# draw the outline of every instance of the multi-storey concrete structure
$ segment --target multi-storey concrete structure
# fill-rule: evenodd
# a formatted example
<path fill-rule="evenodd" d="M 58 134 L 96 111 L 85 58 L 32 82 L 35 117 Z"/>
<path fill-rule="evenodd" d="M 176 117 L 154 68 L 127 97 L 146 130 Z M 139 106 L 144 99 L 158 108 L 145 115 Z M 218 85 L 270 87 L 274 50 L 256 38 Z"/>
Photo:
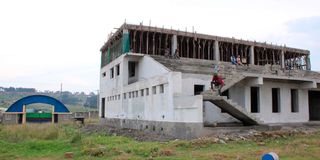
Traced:
<path fill-rule="evenodd" d="M 131 128 L 170 134 L 180 137 L 195 137 L 203 135 L 205 127 L 231 123 L 247 125 L 254 125 L 274 123 L 306 122 L 320 119 L 320 73 L 311 71 L 310 56 L 309 51 L 305 50 L 256 42 L 200 34 L 147 26 L 123 24 L 108 40 L 101 49 L 100 106 L 100 113 L 101 121 L 117 127 Z M 222 88 L 223 96 L 219 96 L 209 91 L 211 79 L 214 72 L 214 66 L 225 79 L 226 85 Z M 231 65 L 230 60 L 231 55 L 240 55 L 243 65 Z M 170 58 L 176 49 L 179 49 L 180 59 Z"/>

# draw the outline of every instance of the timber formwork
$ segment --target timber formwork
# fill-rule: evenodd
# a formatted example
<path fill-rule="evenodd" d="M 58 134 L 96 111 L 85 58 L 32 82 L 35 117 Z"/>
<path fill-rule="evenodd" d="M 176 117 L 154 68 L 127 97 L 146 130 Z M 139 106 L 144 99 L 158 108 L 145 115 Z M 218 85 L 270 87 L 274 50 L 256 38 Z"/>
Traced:
<path fill-rule="evenodd" d="M 222 61 L 230 61 L 230 57 L 233 56 L 237 57 L 239 54 L 242 63 L 254 65 L 264 65 L 268 64 L 273 65 L 281 65 L 283 69 L 294 69 L 309 70 L 311 69 L 310 62 L 310 52 L 307 50 L 275 45 L 253 41 L 244 40 L 232 38 L 223 37 L 201 34 L 194 32 L 190 32 L 139 25 L 128 24 L 124 23 L 114 34 L 111 34 L 108 40 L 101 49 L 102 54 L 101 57 L 101 68 L 122 54 L 129 52 L 156 55 L 165 55 L 168 50 L 171 56 L 178 49 L 180 57 Z"/>

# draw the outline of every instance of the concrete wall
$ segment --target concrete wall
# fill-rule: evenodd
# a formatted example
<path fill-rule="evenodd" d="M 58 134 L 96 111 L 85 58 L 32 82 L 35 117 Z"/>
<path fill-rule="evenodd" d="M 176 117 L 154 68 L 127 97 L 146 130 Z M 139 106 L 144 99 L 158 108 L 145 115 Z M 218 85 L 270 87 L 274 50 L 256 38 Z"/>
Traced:
<path fill-rule="evenodd" d="M 186 139 L 190 139 L 200 137 L 203 132 L 203 124 L 201 123 L 194 123 L 190 122 L 186 123 L 182 122 L 177 122 L 155 121 L 150 121 L 144 120 L 130 119 L 108 118 L 100 118 L 100 123 L 115 127 L 126 128 L 135 129 L 149 133 L 165 134 L 166 135 L 172 136 L 172 138 Z"/>
<path fill-rule="evenodd" d="M 4 124 L 17 124 L 18 122 L 18 114 L 9 114 L 3 113 L 2 122 Z"/>
<path fill-rule="evenodd" d="M 103 68 L 101 69 L 100 88 L 101 90 L 100 99 L 106 98 L 105 113 L 106 118 L 115 118 L 154 121 L 181 122 L 197 122 L 202 123 L 202 96 L 186 95 L 183 91 L 181 73 L 177 72 L 169 72 L 169 70 L 149 56 L 131 55 L 123 55 L 118 58 Z M 137 81 L 128 85 L 128 61 L 136 61 L 137 63 L 138 73 L 136 71 Z M 120 75 L 110 79 L 110 68 L 120 64 Z M 163 87 L 163 93 L 160 93 L 161 87 Z M 102 76 L 104 72 L 106 72 L 106 77 Z M 153 91 L 155 87 L 156 93 L 155 95 Z M 146 95 L 148 89 L 149 95 Z M 101 111 L 101 102 L 100 104 L 100 113 Z"/>
<path fill-rule="evenodd" d="M 299 122 L 306 122 L 309 120 L 308 105 L 308 90 L 300 89 L 299 83 L 290 83 L 283 81 L 284 82 L 278 81 L 264 80 L 263 85 L 259 86 L 260 90 L 260 113 L 252 113 L 259 117 L 263 121 L 266 123 L 278 123 Z M 280 113 L 272 113 L 272 88 L 280 88 Z M 291 89 L 298 89 L 299 101 L 299 112 L 291 112 Z M 245 96 L 245 106 L 248 112 L 251 112 L 250 87 L 249 83 L 245 88 L 245 94 L 242 95 Z"/>
<path fill-rule="evenodd" d="M 72 115 L 74 117 L 83 117 L 87 119 L 88 118 L 98 118 L 99 116 L 98 111 L 89 111 L 85 112 L 73 112 Z"/>
<path fill-rule="evenodd" d="M 221 109 L 215 105 L 210 102 L 203 102 L 202 104 L 198 104 L 199 106 L 203 106 L 203 113 L 202 115 L 204 124 L 207 125 L 214 125 L 215 123 L 232 122 L 240 122 L 228 114 L 226 113 L 221 113 Z M 211 87 L 211 83 L 212 75 L 195 74 L 191 74 L 183 73 L 182 76 L 182 84 L 183 88 L 182 89 L 182 93 L 183 95 L 192 96 L 194 95 L 194 85 L 204 85 L 204 90 L 209 90 Z"/>
<path fill-rule="evenodd" d="M 203 102 L 202 95 L 194 96 L 194 85 L 204 85 L 204 90 L 210 89 L 211 75 L 175 72 L 171 71 L 147 55 L 132 54 L 123 55 L 101 69 L 100 90 L 101 90 L 100 99 L 105 97 L 105 117 L 108 119 L 120 119 L 141 122 L 164 122 L 199 123 L 212 124 L 226 122 L 240 122 L 226 113 L 222 113 L 218 107 L 209 102 Z M 308 105 L 308 91 L 302 88 L 299 81 L 292 81 L 268 78 L 255 80 L 247 78 L 232 86 L 229 90 L 229 95 L 231 100 L 243 107 L 250 113 L 251 111 L 251 99 L 250 86 L 260 86 L 260 113 L 252 113 L 266 123 L 305 122 L 309 120 Z M 272 113 L 272 95 L 271 88 L 280 88 L 281 104 L 281 111 L 278 113 Z M 291 96 L 290 89 L 299 89 L 299 112 L 295 113 L 291 112 Z M 128 61 L 137 61 L 135 82 L 129 84 L 128 71 Z M 120 64 L 120 75 L 110 79 L 110 68 Z M 161 86 L 163 86 L 164 92 L 160 93 Z M 156 94 L 153 94 L 153 88 L 156 88 Z M 102 76 L 105 71 L 107 76 Z M 147 90 L 149 91 L 149 95 L 146 95 Z"/>

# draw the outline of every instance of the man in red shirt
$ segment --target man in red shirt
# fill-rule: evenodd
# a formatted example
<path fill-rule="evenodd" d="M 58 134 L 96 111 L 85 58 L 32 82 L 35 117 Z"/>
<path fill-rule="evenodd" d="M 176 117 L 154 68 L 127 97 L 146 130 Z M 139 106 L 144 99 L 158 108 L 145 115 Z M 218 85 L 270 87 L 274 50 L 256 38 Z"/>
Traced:
<path fill-rule="evenodd" d="M 214 76 L 212 77 L 211 86 L 212 90 L 214 90 L 213 85 L 218 88 L 218 93 L 220 96 L 221 92 L 221 89 L 224 85 L 224 81 L 220 76 L 219 77 L 217 73 L 214 73 Z"/>

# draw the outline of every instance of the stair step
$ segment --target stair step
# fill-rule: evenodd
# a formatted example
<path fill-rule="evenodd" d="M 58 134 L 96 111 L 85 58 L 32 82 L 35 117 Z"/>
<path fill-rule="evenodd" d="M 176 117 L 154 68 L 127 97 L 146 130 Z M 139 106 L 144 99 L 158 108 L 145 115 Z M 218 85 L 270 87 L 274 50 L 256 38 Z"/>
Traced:
<path fill-rule="evenodd" d="M 262 122 L 257 118 L 253 115 L 249 113 L 242 107 L 236 103 L 234 103 L 231 99 L 227 99 L 227 98 L 228 97 L 224 96 L 213 95 L 212 92 L 208 91 L 204 91 L 202 94 L 203 96 L 203 100 L 205 101 L 209 101 L 214 104 L 221 109 L 225 111 L 232 116 L 237 119 L 241 121 L 245 124 L 249 125 L 253 125 L 262 124 Z"/>

